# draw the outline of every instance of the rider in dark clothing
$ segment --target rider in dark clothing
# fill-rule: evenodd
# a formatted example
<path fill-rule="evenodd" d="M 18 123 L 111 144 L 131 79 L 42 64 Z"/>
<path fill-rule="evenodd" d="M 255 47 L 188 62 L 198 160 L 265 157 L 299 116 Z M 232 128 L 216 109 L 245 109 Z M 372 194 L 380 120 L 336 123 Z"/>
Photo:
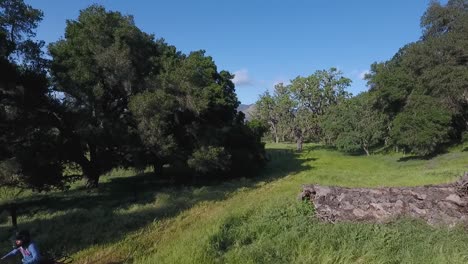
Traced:
<path fill-rule="evenodd" d="M 1 258 L 2 260 L 11 256 L 18 255 L 16 254 L 21 253 L 23 257 L 22 262 L 24 264 L 39 264 L 41 257 L 38 249 L 34 242 L 31 241 L 29 232 L 27 230 L 23 230 L 18 233 L 16 237 L 15 244 L 16 248 Z"/>

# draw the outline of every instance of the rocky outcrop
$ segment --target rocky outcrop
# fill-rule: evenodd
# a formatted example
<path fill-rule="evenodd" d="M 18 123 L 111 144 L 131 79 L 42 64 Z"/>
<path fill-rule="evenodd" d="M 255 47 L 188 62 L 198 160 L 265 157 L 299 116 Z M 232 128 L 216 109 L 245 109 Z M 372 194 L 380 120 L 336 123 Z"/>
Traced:
<path fill-rule="evenodd" d="M 465 176 L 455 183 L 443 185 L 432 185 L 417 187 L 412 187 L 362 188 L 349 188 L 328 186 L 312 185 L 304 185 L 301 195 L 301 199 L 306 199 L 311 201 L 315 207 L 316 215 L 320 220 L 331 222 L 341 221 L 366 222 L 386 222 L 403 217 L 413 217 L 422 219 L 432 225 L 436 225 L 440 224 L 452 226 L 458 223 L 468 223 L 468 173 Z"/>

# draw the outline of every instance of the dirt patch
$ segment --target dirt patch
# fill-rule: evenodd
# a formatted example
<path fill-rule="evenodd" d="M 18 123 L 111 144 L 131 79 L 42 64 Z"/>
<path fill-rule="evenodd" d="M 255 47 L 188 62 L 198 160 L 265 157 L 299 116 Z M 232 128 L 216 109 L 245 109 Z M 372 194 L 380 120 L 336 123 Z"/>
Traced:
<path fill-rule="evenodd" d="M 320 220 L 331 222 L 342 221 L 365 222 L 386 222 L 403 217 L 413 217 L 422 219 L 432 225 L 437 225 L 441 224 L 446 225 L 453 226 L 459 223 L 468 223 L 468 173 L 455 183 L 441 185 L 431 185 L 416 187 L 363 188 L 349 188 L 328 186 L 312 185 L 304 185 L 300 198 L 304 200 L 310 200 L 315 207 L 316 215 Z"/>

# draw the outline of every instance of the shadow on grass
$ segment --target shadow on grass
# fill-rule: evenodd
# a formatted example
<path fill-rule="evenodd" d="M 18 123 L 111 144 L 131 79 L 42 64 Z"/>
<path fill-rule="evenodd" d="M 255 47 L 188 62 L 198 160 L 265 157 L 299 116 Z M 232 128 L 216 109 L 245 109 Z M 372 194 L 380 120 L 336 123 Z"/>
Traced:
<path fill-rule="evenodd" d="M 268 149 L 269 162 L 263 172 L 257 177 L 248 179 L 242 178 L 214 184 L 201 186 L 175 186 L 166 179 L 161 179 L 150 173 L 139 174 L 134 176 L 114 178 L 100 185 L 98 191 L 90 192 L 83 190 L 73 190 L 61 193 L 55 193 L 37 198 L 18 202 L 20 220 L 19 227 L 29 229 L 36 239 L 43 250 L 71 254 L 89 247 L 111 243 L 121 240 L 125 235 L 148 225 L 153 222 L 176 216 L 183 211 L 205 201 L 218 201 L 226 199 L 230 194 L 241 188 L 257 188 L 259 182 L 266 182 L 271 181 L 312 168 L 307 163 L 316 159 L 311 158 L 305 159 L 293 150 L 285 149 Z M 0 227 L 0 250 L 6 250 L 11 245 L 7 242 L 10 231 L 5 222 Z"/>
<path fill-rule="evenodd" d="M 336 147 L 329 145 L 323 145 L 319 144 L 321 145 L 312 145 L 306 146 L 304 147 L 304 151 L 310 152 L 314 151 L 325 150 L 329 150 L 333 151 L 337 150 Z"/>
<path fill-rule="evenodd" d="M 448 149 L 450 145 L 446 145 L 442 147 L 441 147 L 434 152 L 430 154 L 426 155 L 411 155 L 403 157 L 398 160 L 398 162 L 404 162 L 414 160 L 430 160 L 438 156 L 443 155 L 449 153 L 449 149 Z"/>
<path fill-rule="evenodd" d="M 402 157 L 397 160 L 399 162 L 405 162 L 415 160 L 429 160 L 437 156 L 437 154 L 433 155 L 423 156 L 410 156 Z"/>

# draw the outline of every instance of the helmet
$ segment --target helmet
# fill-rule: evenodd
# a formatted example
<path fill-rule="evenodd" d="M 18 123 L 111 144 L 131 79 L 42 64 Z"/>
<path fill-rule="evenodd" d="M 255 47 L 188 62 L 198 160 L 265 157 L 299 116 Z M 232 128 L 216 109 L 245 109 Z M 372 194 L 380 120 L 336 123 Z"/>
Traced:
<path fill-rule="evenodd" d="M 17 244 L 18 248 L 19 246 L 28 245 L 30 242 L 30 234 L 28 230 L 22 230 L 18 232 L 16 236 L 16 241 L 21 241 L 21 243 Z"/>

